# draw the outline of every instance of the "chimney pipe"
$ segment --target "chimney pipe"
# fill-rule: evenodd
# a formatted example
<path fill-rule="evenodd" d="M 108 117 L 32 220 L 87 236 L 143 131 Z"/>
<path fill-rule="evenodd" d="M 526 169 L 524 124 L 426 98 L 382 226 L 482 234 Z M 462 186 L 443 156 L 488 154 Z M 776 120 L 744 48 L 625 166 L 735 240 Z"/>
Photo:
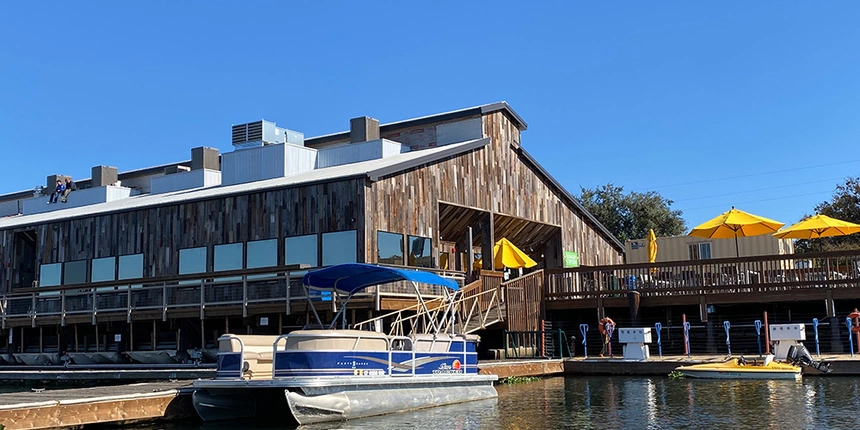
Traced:
<path fill-rule="evenodd" d="M 198 147 L 192 149 L 192 157 L 191 170 L 198 170 L 202 169 L 215 170 L 220 170 L 220 155 L 218 149 L 206 147 Z"/>
<path fill-rule="evenodd" d="M 109 166 L 96 166 L 92 168 L 91 188 L 100 187 L 115 184 L 118 180 L 117 168 Z"/>
<path fill-rule="evenodd" d="M 376 140 L 380 139 L 380 133 L 379 120 L 365 116 L 362 117 L 352 118 L 350 121 L 350 143 L 355 143 Z"/>

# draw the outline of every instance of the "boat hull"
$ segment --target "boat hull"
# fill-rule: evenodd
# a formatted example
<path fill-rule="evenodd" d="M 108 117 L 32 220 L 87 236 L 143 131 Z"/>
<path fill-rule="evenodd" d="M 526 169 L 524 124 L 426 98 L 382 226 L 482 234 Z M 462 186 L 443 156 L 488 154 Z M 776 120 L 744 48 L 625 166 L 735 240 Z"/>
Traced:
<path fill-rule="evenodd" d="M 801 368 L 789 364 L 775 363 L 767 365 L 745 365 L 734 362 L 727 362 L 725 363 L 711 363 L 677 367 L 675 370 L 688 377 L 695 378 L 718 379 L 742 379 L 765 380 L 793 380 L 801 378 Z"/>
<path fill-rule="evenodd" d="M 201 389 L 193 391 L 192 398 L 193 406 L 200 417 L 205 421 L 218 421 L 236 419 L 244 419 L 256 417 L 256 402 L 253 396 L 234 395 L 242 393 L 233 393 L 226 391 L 213 391 Z"/>
<path fill-rule="evenodd" d="M 407 411 L 458 403 L 496 398 L 497 394 L 493 382 L 498 379 L 493 375 L 457 375 L 453 376 L 294 378 L 276 380 L 242 381 L 213 380 L 195 381 L 194 385 L 196 389 L 192 398 L 196 410 L 204 421 L 212 421 L 257 418 L 266 419 L 268 414 L 284 412 L 281 405 L 288 406 L 296 422 L 302 424 L 336 421 Z"/>
<path fill-rule="evenodd" d="M 497 392 L 492 384 L 475 385 L 442 386 L 419 388 L 408 388 L 381 390 L 366 390 L 346 391 L 315 396 L 306 396 L 294 391 L 287 391 L 286 395 L 289 406 L 295 420 L 301 425 L 353 419 L 467 402 L 496 398 Z"/>

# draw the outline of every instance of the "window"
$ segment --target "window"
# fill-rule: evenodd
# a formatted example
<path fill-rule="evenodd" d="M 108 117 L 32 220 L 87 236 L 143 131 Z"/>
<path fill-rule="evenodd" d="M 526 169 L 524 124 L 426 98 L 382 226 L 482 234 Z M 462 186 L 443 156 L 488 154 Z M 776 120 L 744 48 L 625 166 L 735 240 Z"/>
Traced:
<path fill-rule="evenodd" d="M 403 248 L 403 235 L 399 234 L 382 231 L 378 231 L 377 236 L 377 258 L 379 263 L 381 264 L 404 265 Z"/>
<path fill-rule="evenodd" d="M 42 287 L 57 286 L 61 285 L 62 263 L 54 263 L 52 264 L 44 264 L 40 266 L 40 279 L 39 286 Z"/>
<path fill-rule="evenodd" d="M 689 244 L 689 254 L 691 260 L 698 260 L 711 259 L 711 245 L 708 241 L 704 243 L 699 243 Z"/>
<path fill-rule="evenodd" d="M 124 255 L 119 257 L 118 262 L 118 274 L 117 279 L 135 279 L 143 277 L 143 254 L 132 254 L 130 255 Z"/>
<path fill-rule="evenodd" d="M 243 269 L 244 256 L 243 243 L 235 243 L 231 244 L 214 245 L 214 271 L 239 270 Z M 205 269 L 205 248 L 201 248 L 204 250 L 203 259 Z M 188 272 L 192 274 L 196 272 Z"/>
<path fill-rule="evenodd" d="M 317 240 L 317 234 L 291 237 L 285 239 L 285 265 L 303 264 L 307 264 L 313 267 L 318 267 Z"/>
<path fill-rule="evenodd" d="M 256 268 L 277 266 L 277 261 L 278 257 L 277 252 L 277 239 L 270 239 L 268 240 L 264 240 L 252 241 L 247 243 L 247 269 Z"/>
<path fill-rule="evenodd" d="M 185 274 L 202 273 L 206 272 L 207 252 L 207 247 L 198 247 L 196 248 L 181 249 L 179 252 L 179 274 Z"/>
<path fill-rule="evenodd" d="M 112 281 L 116 279 L 116 257 L 107 257 L 103 258 L 93 259 L 91 263 L 91 282 L 97 282 Z"/>
<path fill-rule="evenodd" d="M 419 267 L 432 267 L 433 264 L 431 254 L 431 240 L 430 238 L 415 236 L 408 236 L 409 252 L 409 265 Z"/>
<path fill-rule="evenodd" d="M 332 232 L 322 234 L 322 265 L 327 266 L 345 263 L 354 263 L 357 259 L 357 237 L 355 229 L 346 231 Z"/>
<path fill-rule="evenodd" d="M 79 260 L 64 263 L 63 280 L 63 285 L 79 284 L 87 283 L 87 260 Z"/>

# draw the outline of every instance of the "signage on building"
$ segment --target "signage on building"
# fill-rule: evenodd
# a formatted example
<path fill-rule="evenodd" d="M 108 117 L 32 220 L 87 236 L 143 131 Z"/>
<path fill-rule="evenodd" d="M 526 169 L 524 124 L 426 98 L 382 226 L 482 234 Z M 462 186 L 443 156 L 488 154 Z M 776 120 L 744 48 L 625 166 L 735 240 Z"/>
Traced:
<path fill-rule="evenodd" d="M 571 251 L 564 251 L 563 263 L 563 267 L 566 268 L 579 267 L 579 262 L 578 253 Z"/>

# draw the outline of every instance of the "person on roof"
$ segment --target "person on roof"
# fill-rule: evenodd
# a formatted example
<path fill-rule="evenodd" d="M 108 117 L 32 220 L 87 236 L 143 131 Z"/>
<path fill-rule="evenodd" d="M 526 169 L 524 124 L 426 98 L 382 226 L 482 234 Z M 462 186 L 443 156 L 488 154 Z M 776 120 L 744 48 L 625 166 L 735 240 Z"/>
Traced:
<path fill-rule="evenodd" d="M 60 200 L 62 203 L 66 203 L 68 195 L 73 191 L 77 190 L 75 182 L 69 177 L 65 177 L 65 189 Z"/>
<path fill-rule="evenodd" d="M 56 203 L 58 199 L 63 193 L 65 190 L 65 186 L 61 180 L 57 178 L 56 182 L 56 186 L 54 192 L 52 192 L 47 203 L 48 204 Z"/>

